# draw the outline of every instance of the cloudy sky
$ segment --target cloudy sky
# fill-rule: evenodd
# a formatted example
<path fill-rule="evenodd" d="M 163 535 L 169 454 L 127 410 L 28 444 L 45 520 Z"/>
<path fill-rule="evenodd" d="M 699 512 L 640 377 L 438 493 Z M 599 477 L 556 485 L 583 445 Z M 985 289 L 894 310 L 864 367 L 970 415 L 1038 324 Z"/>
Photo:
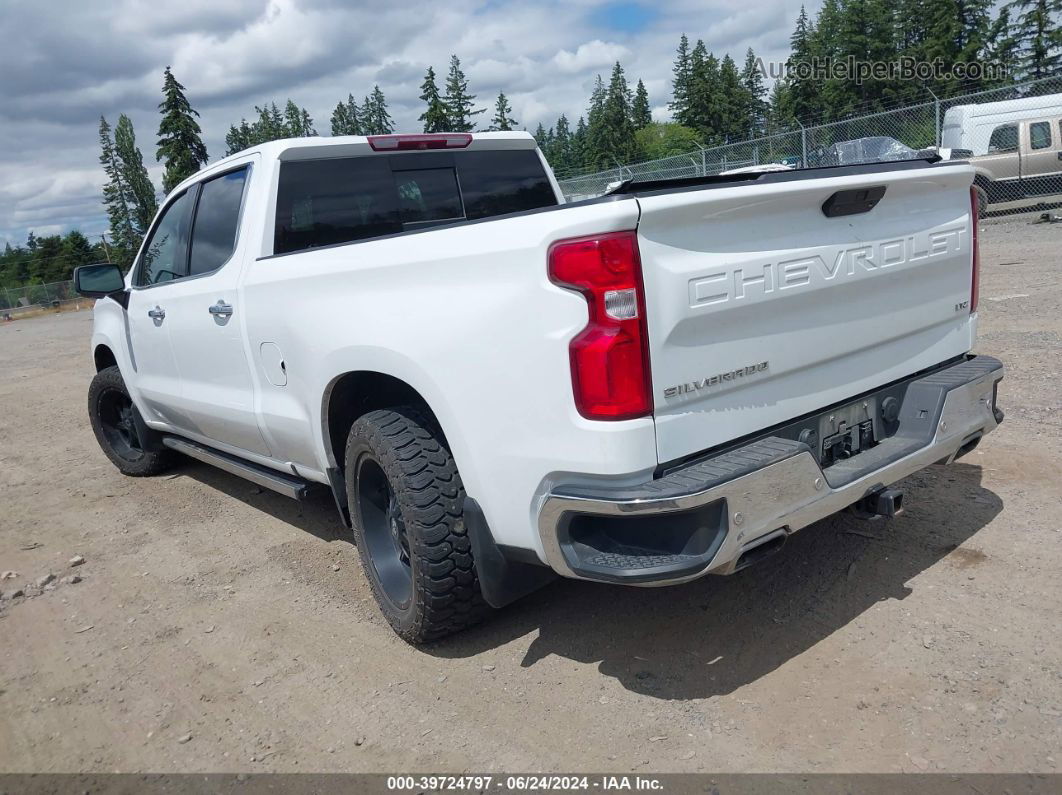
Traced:
<path fill-rule="evenodd" d="M 749 46 L 766 59 L 783 60 L 801 0 L 671 0 L 658 2 L 468 0 L 372 2 L 355 0 L 0 0 L 0 201 L 0 242 L 23 243 L 32 228 L 39 236 L 78 228 L 95 238 L 107 228 L 99 198 L 103 175 L 98 163 L 97 125 L 102 113 L 113 125 L 122 111 L 131 117 L 153 181 L 161 185 L 161 170 L 154 158 L 162 72 L 170 64 L 201 117 L 205 143 L 213 160 L 224 154 L 224 136 L 230 124 L 253 115 L 253 105 L 291 98 L 309 110 L 319 131 L 327 133 L 331 111 L 349 92 L 360 98 L 378 82 L 386 96 L 399 131 L 418 131 L 419 87 L 428 64 L 444 75 L 450 53 L 458 53 L 480 105 L 489 106 L 500 89 L 507 92 L 519 123 L 531 130 L 541 121 L 549 126 L 562 111 L 573 121 L 582 114 L 594 77 L 620 59 L 632 83 L 642 77 L 659 121 L 666 118 L 671 63 L 680 33 L 703 39 L 718 56 L 728 51 L 740 62 Z"/>

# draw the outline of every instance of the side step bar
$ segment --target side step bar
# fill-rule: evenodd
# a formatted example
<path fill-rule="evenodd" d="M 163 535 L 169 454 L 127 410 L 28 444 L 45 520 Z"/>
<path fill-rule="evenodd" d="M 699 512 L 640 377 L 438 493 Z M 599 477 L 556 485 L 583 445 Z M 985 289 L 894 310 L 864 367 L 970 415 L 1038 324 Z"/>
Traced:
<path fill-rule="evenodd" d="M 169 448 L 243 478 L 260 486 L 297 500 L 302 500 L 308 492 L 310 485 L 307 481 L 242 459 L 237 457 L 185 439 L 166 435 L 161 442 Z"/>

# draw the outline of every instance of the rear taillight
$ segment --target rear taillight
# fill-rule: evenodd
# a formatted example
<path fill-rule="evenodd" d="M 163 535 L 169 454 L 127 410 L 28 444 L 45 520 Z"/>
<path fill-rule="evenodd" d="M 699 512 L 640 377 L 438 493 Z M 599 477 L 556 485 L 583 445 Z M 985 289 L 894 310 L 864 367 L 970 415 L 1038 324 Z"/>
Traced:
<path fill-rule="evenodd" d="M 970 190 L 971 204 L 971 233 L 972 255 L 972 273 L 971 280 L 970 313 L 976 312 L 979 299 L 979 271 L 980 267 L 979 256 L 979 238 L 978 234 L 979 222 L 979 212 L 980 206 L 978 189 L 972 185 Z"/>
<path fill-rule="evenodd" d="M 443 133 L 435 134 L 385 135 L 368 136 L 367 140 L 371 148 L 375 151 L 425 150 L 432 149 L 465 148 L 472 142 L 472 135 L 465 133 Z"/>
<path fill-rule="evenodd" d="M 598 420 L 620 420 L 644 416 L 652 412 L 651 385 L 643 287 L 636 232 L 631 231 L 560 241 L 552 245 L 548 255 L 549 276 L 557 285 L 578 290 L 587 299 L 589 314 L 587 326 L 570 342 L 570 361 L 575 403 L 582 417 Z"/>

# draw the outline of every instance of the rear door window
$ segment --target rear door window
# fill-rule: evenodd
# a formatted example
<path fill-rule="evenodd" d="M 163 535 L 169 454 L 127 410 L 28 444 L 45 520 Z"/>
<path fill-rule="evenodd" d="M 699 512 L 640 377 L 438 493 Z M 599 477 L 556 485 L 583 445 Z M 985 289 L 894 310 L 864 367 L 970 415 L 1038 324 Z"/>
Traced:
<path fill-rule="evenodd" d="M 1035 150 L 1049 148 L 1051 145 L 1051 128 L 1049 122 L 1036 122 L 1031 124 L 1029 129 L 1030 137 L 1030 149 Z"/>
<path fill-rule="evenodd" d="M 536 150 L 402 153 L 356 157 L 282 162 L 280 172 L 274 235 L 274 254 L 366 239 L 448 223 L 477 219 L 557 205 L 555 195 Z"/>

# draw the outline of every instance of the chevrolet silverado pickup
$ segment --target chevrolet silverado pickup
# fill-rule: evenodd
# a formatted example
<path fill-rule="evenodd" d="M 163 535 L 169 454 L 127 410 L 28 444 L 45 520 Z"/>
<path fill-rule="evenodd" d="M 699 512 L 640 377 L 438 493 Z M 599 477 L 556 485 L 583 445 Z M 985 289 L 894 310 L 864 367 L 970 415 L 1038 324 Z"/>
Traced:
<path fill-rule="evenodd" d="M 457 631 L 558 576 L 648 587 L 738 571 L 779 548 L 789 535 L 844 508 L 872 518 L 902 510 L 901 478 L 934 463 L 948 463 L 968 452 L 1003 419 L 995 400 L 1002 364 L 974 354 L 978 295 L 977 219 L 969 164 L 910 161 L 615 185 L 608 195 L 566 204 L 544 157 L 526 132 L 313 138 L 268 142 L 214 163 L 176 187 L 163 203 L 127 276 L 108 263 L 78 269 L 76 288 L 96 301 L 91 349 L 97 372 L 89 388 L 89 419 L 104 453 L 127 476 L 155 475 L 182 453 L 294 498 L 330 491 L 342 522 L 350 528 L 380 612 L 403 639 L 422 643 Z"/>

